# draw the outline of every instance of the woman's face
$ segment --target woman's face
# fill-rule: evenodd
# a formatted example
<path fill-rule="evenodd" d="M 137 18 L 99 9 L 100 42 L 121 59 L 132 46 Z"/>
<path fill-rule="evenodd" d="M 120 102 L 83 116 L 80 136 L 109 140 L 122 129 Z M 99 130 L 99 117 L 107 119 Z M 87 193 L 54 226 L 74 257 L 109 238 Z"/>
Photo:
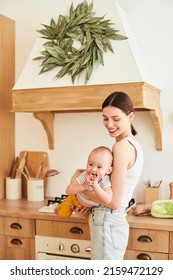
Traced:
<path fill-rule="evenodd" d="M 103 117 L 103 123 L 105 127 L 106 127 L 108 131 L 110 136 L 116 138 L 116 140 L 120 140 L 127 136 L 130 136 L 131 134 L 131 124 L 134 117 L 134 113 L 132 112 L 128 115 L 127 115 L 120 109 L 116 107 L 111 106 L 107 106 L 109 107 L 105 107 L 102 111 Z"/>

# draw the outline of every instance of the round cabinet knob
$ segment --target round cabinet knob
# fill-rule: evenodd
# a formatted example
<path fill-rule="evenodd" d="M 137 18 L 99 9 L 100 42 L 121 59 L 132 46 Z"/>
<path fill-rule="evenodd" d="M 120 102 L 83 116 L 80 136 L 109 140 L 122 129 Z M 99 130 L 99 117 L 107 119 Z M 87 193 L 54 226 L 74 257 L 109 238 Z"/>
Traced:
<path fill-rule="evenodd" d="M 59 251 L 63 251 L 64 249 L 64 245 L 63 244 L 59 244 Z"/>
<path fill-rule="evenodd" d="M 73 244 L 71 247 L 71 251 L 74 253 L 79 253 L 80 252 L 80 248 L 78 244 Z"/>

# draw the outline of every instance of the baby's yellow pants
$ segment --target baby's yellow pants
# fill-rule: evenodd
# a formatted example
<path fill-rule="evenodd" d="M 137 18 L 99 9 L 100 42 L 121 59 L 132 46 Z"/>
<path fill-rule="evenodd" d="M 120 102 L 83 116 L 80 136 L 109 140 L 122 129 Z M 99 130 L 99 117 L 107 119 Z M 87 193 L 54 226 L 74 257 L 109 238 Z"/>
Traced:
<path fill-rule="evenodd" d="M 73 205 L 74 206 L 76 207 L 80 205 L 75 195 L 71 195 L 67 196 L 66 200 L 58 205 L 57 209 L 57 213 L 58 217 L 65 218 L 69 217 L 69 215 L 70 217 L 73 211 L 73 210 L 71 209 Z"/>

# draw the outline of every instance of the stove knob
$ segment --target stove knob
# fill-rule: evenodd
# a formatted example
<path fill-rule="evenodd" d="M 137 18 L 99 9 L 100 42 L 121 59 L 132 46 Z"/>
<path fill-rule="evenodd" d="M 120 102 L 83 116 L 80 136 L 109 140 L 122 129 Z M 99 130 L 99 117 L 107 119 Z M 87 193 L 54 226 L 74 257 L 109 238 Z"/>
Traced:
<path fill-rule="evenodd" d="M 79 253 L 80 252 L 80 248 L 78 244 L 73 244 L 71 247 L 71 251 L 74 253 Z"/>
<path fill-rule="evenodd" d="M 59 244 L 59 251 L 63 251 L 64 249 L 64 245 L 63 244 Z"/>
<path fill-rule="evenodd" d="M 91 253 L 91 247 L 87 247 L 85 250 L 86 252 Z"/>

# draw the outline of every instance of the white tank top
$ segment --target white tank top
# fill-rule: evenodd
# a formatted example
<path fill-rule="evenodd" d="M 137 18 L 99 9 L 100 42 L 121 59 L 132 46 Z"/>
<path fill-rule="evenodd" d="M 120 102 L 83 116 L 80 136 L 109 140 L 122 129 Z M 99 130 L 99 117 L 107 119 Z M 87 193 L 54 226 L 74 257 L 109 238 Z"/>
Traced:
<path fill-rule="evenodd" d="M 131 168 L 127 170 L 126 176 L 126 180 L 125 187 L 121 204 L 122 207 L 127 207 L 130 200 L 131 200 L 133 193 L 134 190 L 137 184 L 139 179 L 142 172 L 143 164 L 143 153 L 140 144 L 135 140 L 129 137 L 124 138 L 131 143 L 135 148 L 137 153 L 136 154 L 136 160 L 134 164 Z"/>

